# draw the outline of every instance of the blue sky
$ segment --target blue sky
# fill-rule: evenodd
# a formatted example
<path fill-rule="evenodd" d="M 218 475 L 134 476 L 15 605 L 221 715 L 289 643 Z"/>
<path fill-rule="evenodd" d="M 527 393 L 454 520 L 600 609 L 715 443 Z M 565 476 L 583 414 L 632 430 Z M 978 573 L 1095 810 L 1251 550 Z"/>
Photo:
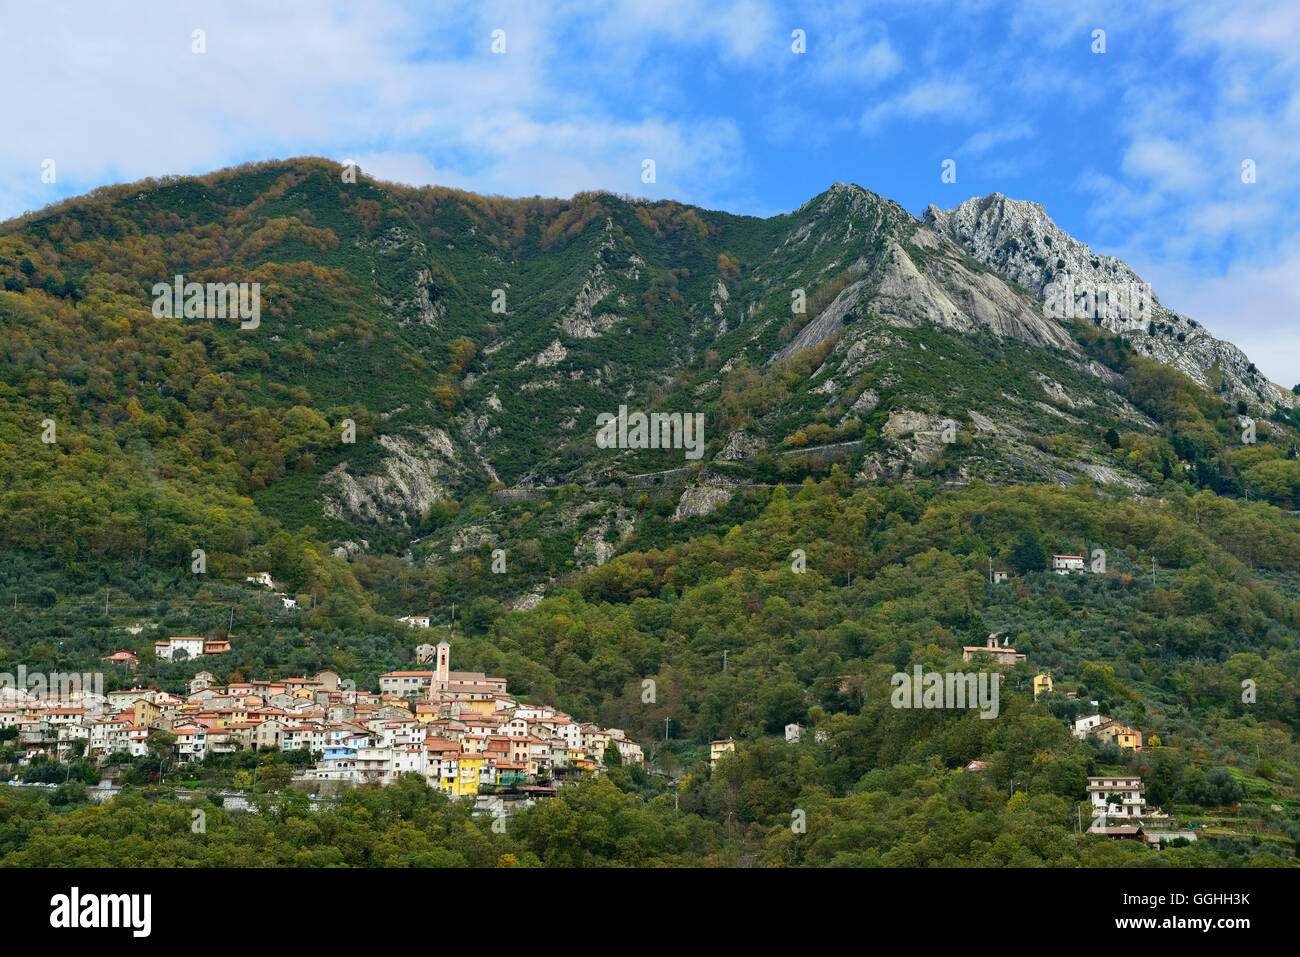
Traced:
<path fill-rule="evenodd" d="M 859 183 L 918 214 L 931 202 L 945 207 L 993 191 L 1042 203 L 1055 221 L 1078 238 L 1133 265 L 1165 302 L 1243 347 L 1269 376 L 1289 387 L 1300 377 L 1300 4 L 1269 0 L 1243 7 L 1213 0 L 1190 3 L 1021 2 L 785 3 L 762 0 L 625 0 L 452 4 L 226 2 L 38 5 L 5 0 L 0 18 L 0 56 L 11 82 L 0 149 L 0 219 L 109 183 L 171 173 L 197 173 L 251 160 L 309 154 L 356 160 L 373 176 L 415 184 L 435 183 L 506 195 L 561 195 L 599 188 L 761 215 L 789 211 L 838 180 Z M 656 183 L 640 181 L 645 158 L 655 159 Z M 940 180 L 945 159 L 956 161 L 956 184 Z M 1256 182 L 1242 183 L 1241 163 L 1255 161 Z M 55 161 L 55 183 L 42 181 L 42 162 Z M 804 31 L 807 52 L 793 52 L 793 31 Z M 504 30 L 505 53 L 492 52 L 494 30 Z M 1105 53 L 1093 52 L 1095 30 L 1105 30 Z M 195 29 L 204 30 L 205 53 L 193 53 Z"/>

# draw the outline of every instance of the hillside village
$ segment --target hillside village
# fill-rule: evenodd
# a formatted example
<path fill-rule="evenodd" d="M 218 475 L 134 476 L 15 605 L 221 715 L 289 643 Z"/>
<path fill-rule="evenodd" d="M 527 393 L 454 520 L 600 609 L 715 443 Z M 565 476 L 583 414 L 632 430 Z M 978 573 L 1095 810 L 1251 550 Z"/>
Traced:
<path fill-rule="evenodd" d="M 172 735 L 171 756 L 178 766 L 243 749 L 309 752 L 319 760 L 294 781 L 303 789 L 329 792 L 348 785 L 387 785 L 406 772 L 421 775 L 428 784 L 455 798 L 476 795 L 481 787 L 523 785 L 549 779 L 603 772 L 611 748 L 623 764 L 642 764 L 642 749 L 621 731 L 581 722 L 550 706 L 521 703 L 509 694 L 506 679 L 450 669 L 450 644 L 444 640 L 434 650 L 437 663 L 435 671 L 395 671 L 381 676 L 379 693 L 357 692 L 334 671 L 320 671 L 310 677 L 239 682 L 218 686 L 211 671 L 198 671 L 184 696 L 148 689 L 109 692 L 37 697 L 7 688 L 0 700 L 0 728 L 17 728 L 21 765 L 46 756 L 69 762 L 80 753 L 102 765 L 115 755 L 142 756 L 149 752 L 150 736 L 161 731 Z"/>
<path fill-rule="evenodd" d="M 271 753 L 286 764 L 277 775 L 278 784 L 323 797 L 353 787 L 383 787 L 412 774 L 450 798 L 469 798 L 477 811 L 498 819 L 557 791 L 554 787 L 601 775 L 610 763 L 643 766 L 642 749 L 621 730 L 578 721 L 551 706 L 516 701 L 503 677 L 451 669 L 451 646 L 429 614 L 406 614 L 395 622 L 430 637 L 413 646 L 413 665 L 378 676 L 378 689 L 362 693 L 335 671 L 321 670 L 308 677 L 217 684 L 217 676 L 203 667 L 232 651 L 227 638 L 171 637 L 151 642 L 158 661 L 193 662 L 197 671 L 183 695 L 138 688 L 104 696 L 18 697 L 7 689 L 0 693 L 0 726 L 18 732 L 12 744 L 22 778 L 45 758 L 69 764 L 84 756 L 108 779 L 97 792 L 114 793 L 123 758 L 161 757 L 163 771 L 188 767 L 205 774 L 214 767 L 197 763 L 241 752 Z M 1198 838 L 1187 826 L 1187 811 L 1170 804 L 1167 787 L 1159 800 L 1182 818 L 1183 828 L 1148 799 L 1144 768 L 1123 770 L 1119 753 L 1137 754 L 1162 744 L 1114 718 L 1075 681 L 1053 680 L 1053 668 L 1014 648 L 1004 632 L 994 632 L 981 644 L 962 646 L 962 661 L 1002 669 L 1029 664 L 1034 700 L 1058 693 L 1076 706 L 1053 710 L 1076 740 L 1114 746 L 1098 775 L 1089 775 L 1079 832 L 1161 848 Z M 1039 568 L 1055 576 L 1105 576 L 1105 553 L 1045 554 Z M 741 745 L 734 737 L 707 741 L 710 777 Z M 1015 589 L 1018 574 L 989 564 L 989 586 Z M 132 671 L 141 663 L 133 651 L 121 650 L 102 658 Z M 787 744 L 801 744 L 806 730 L 797 720 L 784 727 Z M 972 775 L 992 776 L 987 760 L 974 758 L 964 766 Z M 814 742 L 830 740 L 827 727 L 807 728 Z M 840 676 L 840 693 L 848 691 L 850 675 Z M 266 586 L 259 576 L 248 584 Z"/>

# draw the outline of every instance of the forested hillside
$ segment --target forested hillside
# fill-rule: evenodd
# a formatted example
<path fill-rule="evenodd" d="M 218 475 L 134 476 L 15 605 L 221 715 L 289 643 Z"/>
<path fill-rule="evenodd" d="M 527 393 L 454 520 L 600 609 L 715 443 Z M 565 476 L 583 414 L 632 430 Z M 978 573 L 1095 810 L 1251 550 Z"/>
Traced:
<path fill-rule="evenodd" d="M 604 194 L 514 200 L 377 183 L 322 160 L 295 160 L 102 190 L 0 228 L 0 671 L 95 671 L 112 651 L 137 652 L 140 668 L 107 675 L 109 690 L 137 683 L 179 692 L 198 665 L 155 660 L 153 641 L 180 634 L 230 639 L 232 651 L 204 665 L 223 682 L 335 670 L 370 690 L 427 639 L 395 617 L 429 613 L 453 640 L 453 666 L 507 677 L 511 692 L 626 731 L 646 749 L 647 768 L 621 768 L 515 817 L 502 835 L 412 781 L 314 812 L 286 790 L 254 817 L 212 812 L 209 834 L 191 835 L 185 810 L 153 787 L 151 757 L 136 760 L 138 793 L 92 808 L 74 781 L 47 797 L 0 788 L 0 851 L 6 864 L 477 864 L 1050 865 L 1294 863 L 1299 832 L 1300 490 L 1296 411 L 1223 375 L 1206 389 L 1144 347 L 1145 333 L 1044 317 L 1041 300 L 889 201 L 841 183 L 791 214 L 764 220 Z M 1152 802 L 1199 829 L 1197 843 L 1160 852 L 1074 835 L 1088 774 L 1138 772 Z M 999 714 L 891 706 L 894 672 L 968 670 L 961 652 L 994 632 L 1027 659 L 1004 670 Z M 594 418 L 619 406 L 704 415 L 706 454 L 692 462 L 678 449 L 599 449 Z M 181 273 L 187 281 L 260 283 L 261 323 L 154 315 L 152 287 Z M 1137 753 L 1071 735 L 1070 721 L 1097 709 L 1145 732 L 1150 746 Z M 1104 571 L 1052 575 L 1050 556 L 1102 551 Z M 186 771 L 194 788 L 229 786 L 245 770 L 213 762 Z M 298 604 L 292 609 L 244 577 L 265 569 Z M 732 737 L 739 749 L 709 769 L 708 741 Z M 1055 690 L 1034 697 L 1037 673 L 1051 673 Z M 782 738 L 791 722 L 810 729 L 801 744 Z"/>

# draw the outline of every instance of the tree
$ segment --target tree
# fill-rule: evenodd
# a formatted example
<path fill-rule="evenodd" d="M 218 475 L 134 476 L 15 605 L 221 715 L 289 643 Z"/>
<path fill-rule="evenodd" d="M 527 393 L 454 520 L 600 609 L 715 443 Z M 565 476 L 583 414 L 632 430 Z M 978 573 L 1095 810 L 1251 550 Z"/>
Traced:
<path fill-rule="evenodd" d="M 159 729 L 154 729 L 147 735 L 146 746 L 149 753 L 157 762 L 161 768 L 165 768 L 173 754 L 177 738 L 175 734 Z"/>
<path fill-rule="evenodd" d="M 292 776 L 292 770 L 289 764 L 275 761 L 262 767 L 259 771 L 257 777 L 257 782 L 264 791 L 279 791 L 289 786 Z"/>
<path fill-rule="evenodd" d="M 1043 571 L 1047 565 L 1047 555 L 1036 537 L 1026 532 L 1019 542 L 1014 546 L 1010 554 L 1009 563 L 1018 574 L 1023 575 L 1031 571 Z"/>
<path fill-rule="evenodd" d="M 607 745 L 603 755 L 602 761 L 606 768 L 621 767 L 623 762 L 621 754 L 616 745 L 611 743 Z"/>

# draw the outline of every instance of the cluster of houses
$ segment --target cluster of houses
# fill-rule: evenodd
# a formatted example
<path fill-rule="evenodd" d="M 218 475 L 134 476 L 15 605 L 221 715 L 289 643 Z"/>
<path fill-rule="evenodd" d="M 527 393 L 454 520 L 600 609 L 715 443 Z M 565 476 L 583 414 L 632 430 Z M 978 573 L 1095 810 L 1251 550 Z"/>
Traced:
<path fill-rule="evenodd" d="M 171 637 L 165 640 L 155 641 L 155 654 L 158 659 L 172 661 L 193 659 L 202 656 L 223 654 L 232 650 L 229 640 L 214 640 L 195 637 Z"/>
<path fill-rule="evenodd" d="M 231 642 L 225 639 L 207 639 L 200 637 L 170 637 L 153 643 L 156 659 L 168 661 L 192 660 L 200 657 L 224 654 L 231 651 Z M 138 655 L 128 650 L 121 650 L 102 657 L 101 661 L 124 665 L 133 670 L 139 663 Z"/>
<path fill-rule="evenodd" d="M 1108 716 L 1093 714 L 1076 719 L 1073 726 L 1073 735 L 1081 740 L 1093 735 L 1104 741 L 1113 742 L 1123 749 L 1139 752 L 1143 747 L 1143 732 L 1121 725 Z"/>
<path fill-rule="evenodd" d="M 449 669 L 450 644 L 444 641 L 435 648 L 436 671 L 395 671 L 381 676 L 379 693 L 356 692 L 333 671 L 321 671 L 311 677 L 234 682 L 218 687 L 211 672 L 200 671 L 189 684 L 186 696 L 144 689 L 41 698 L 8 687 L 0 701 L 0 727 L 18 727 L 22 764 L 42 753 L 66 762 L 80 753 L 103 762 L 112 754 L 145 755 L 151 731 L 162 730 L 174 735 L 173 756 L 178 765 L 245 748 L 311 751 L 319 760 L 298 779 L 331 791 L 340 783 L 386 785 L 404 773 L 415 773 L 452 796 L 475 795 L 481 785 L 522 785 L 537 779 L 604 771 L 607 749 L 615 748 L 622 763 L 643 763 L 642 750 L 621 731 L 578 721 L 550 706 L 521 704 L 508 694 L 505 679 Z"/>

